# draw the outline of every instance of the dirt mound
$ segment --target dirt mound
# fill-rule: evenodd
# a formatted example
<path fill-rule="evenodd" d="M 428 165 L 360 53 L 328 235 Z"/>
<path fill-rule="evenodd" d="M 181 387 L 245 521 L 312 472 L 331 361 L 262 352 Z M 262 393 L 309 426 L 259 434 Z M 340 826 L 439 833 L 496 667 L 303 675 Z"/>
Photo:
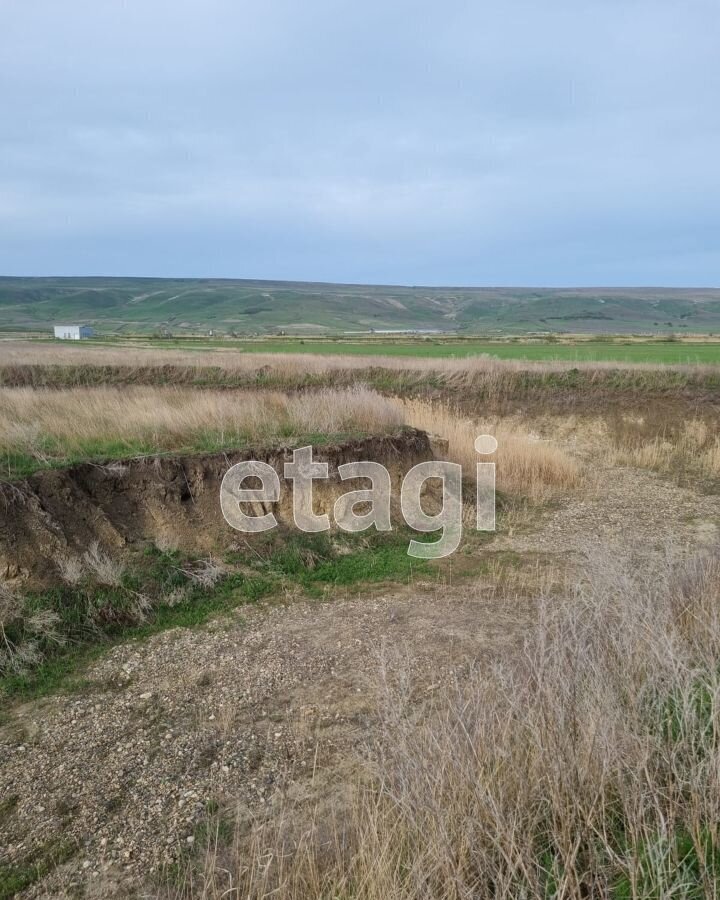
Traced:
<path fill-rule="evenodd" d="M 252 459 L 270 464 L 282 476 L 284 463 L 292 460 L 292 447 L 275 447 L 178 457 L 159 456 L 101 464 L 87 463 L 66 468 L 39 472 L 16 484 L 0 484 L 0 579 L 43 585 L 59 580 L 62 562 L 80 556 L 95 541 L 116 555 L 140 543 L 148 542 L 193 552 L 216 552 L 238 537 L 222 517 L 219 498 L 220 485 L 226 470 L 237 462 Z M 429 438 L 424 432 L 408 428 L 391 435 L 371 437 L 313 448 L 316 461 L 329 463 L 329 480 L 315 482 L 315 509 L 320 513 L 329 511 L 339 495 L 358 486 L 349 481 L 341 482 L 337 472 L 338 466 L 352 461 L 371 460 L 384 464 L 390 473 L 396 500 L 403 475 L 414 465 L 433 456 Z M 292 502 L 290 492 L 285 488 L 274 511 L 280 523 L 292 523 Z"/>

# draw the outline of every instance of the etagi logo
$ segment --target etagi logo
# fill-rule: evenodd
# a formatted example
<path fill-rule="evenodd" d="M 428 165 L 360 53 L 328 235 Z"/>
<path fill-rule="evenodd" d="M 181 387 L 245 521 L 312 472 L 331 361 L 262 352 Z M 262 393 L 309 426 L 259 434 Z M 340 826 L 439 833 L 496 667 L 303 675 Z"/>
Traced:
<path fill-rule="evenodd" d="M 462 466 L 448 461 L 433 460 L 419 463 L 407 472 L 401 484 L 400 505 L 402 517 L 410 528 L 422 533 L 442 532 L 437 541 L 428 543 L 410 540 L 407 552 L 411 556 L 423 559 L 438 559 L 452 554 L 460 545 L 463 523 Z M 282 497 L 279 474 L 268 464 L 253 459 L 235 464 L 225 474 L 219 491 L 223 516 L 230 526 L 245 533 L 259 533 L 277 527 L 278 522 L 270 507 Z M 347 532 L 361 532 L 373 527 L 379 531 L 391 531 L 391 475 L 382 464 L 370 461 L 360 461 L 340 465 L 337 470 L 341 480 L 366 479 L 370 487 L 345 492 L 334 502 L 333 515 L 337 527 Z M 292 507 L 294 524 L 299 530 L 310 533 L 326 531 L 331 527 L 329 514 L 316 514 L 313 510 L 313 481 L 329 479 L 329 463 L 314 461 L 312 446 L 294 449 L 292 462 L 284 464 L 284 479 L 292 483 Z M 482 531 L 495 531 L 495 462 L 477 461 L 476 466 L 476 529 Z M 432 515 L 423 510 L 421 498 L 426 482 L 435 478 L 442 483 L 442 503 L 438 512 Z M 475 449 L 480 456 L 487 456 L 497 451 L 497 441 L 492 435 L 481 435 L 475 441 Z M 245 487 L 250 478 L 259 481 L 261 487 Z M 246 514 L 240 505 L 249 505 L 255 514 Z"/>

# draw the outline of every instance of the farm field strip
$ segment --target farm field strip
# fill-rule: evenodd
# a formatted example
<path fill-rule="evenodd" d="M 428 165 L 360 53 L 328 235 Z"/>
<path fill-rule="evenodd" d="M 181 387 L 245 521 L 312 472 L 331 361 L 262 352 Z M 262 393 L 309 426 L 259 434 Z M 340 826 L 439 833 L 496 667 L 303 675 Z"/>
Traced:
<path fill-rule="evenodd" d="M 411 358 L 464 361 L 484 357 L 500 360 L 577 363 L 611 362 L 625 364 L 650 364 L 681 365 L 720 364 L 720 341 L 706 340 L 580 340 L 574 341 L 566 339 L 542 340 L 490 341 L 466 339 L 409 339 L 367 341 L 306 339 L 277 339 L 217 341 L 198 339 L 170 339 L 164 340 L 83 341 L 85 347 L 116 349 L 120 346 L 136 349 L 175 350 L 197 353 L 213 351 L 234 352 L 245 354 L 288 354 L 363 357 Z M 42 341 L 30 341 L 28 345 L 35 347 L 44 345 Z M 49 341 L 48 346 L 58 346 Z"/>

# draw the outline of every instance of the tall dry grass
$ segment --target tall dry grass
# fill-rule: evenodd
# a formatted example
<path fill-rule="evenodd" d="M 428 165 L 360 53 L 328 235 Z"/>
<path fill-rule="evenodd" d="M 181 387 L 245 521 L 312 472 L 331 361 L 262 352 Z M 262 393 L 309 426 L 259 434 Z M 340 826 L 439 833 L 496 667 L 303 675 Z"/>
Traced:
<path fill-rule="evenodd" d="M 188 350 L 83 345 L 79 346 L 0 341 L 0 386 L 65 388 L 91 386 L 183 386 L 192 388 L 301 390 L 324 387 L 351 387 L 361 381 L 381 391 L 400 396 L 426 396 L 428 391 L 438 392 L 478 409 L 493 408 L 501 413 L 517 400 L 564 409 L 569 406 L 592 407 L 601 399 L 614 401 L 625 395 L 641 398 L 706 398 L 720 388 L 720 366 L 635 364 L 601 362 L 502 360 L 485 355 L 461 358 L 436 358 L 243 352 L 236 349 Z"/>
<path fill-rule="evenodd" d="M 716 429 L 701 419 L 693 418 L 686 421 L 672 433 L 666 431 L 663 435 L 633 440 L 626 434 L 621 437 L 611 455 L 612 462 L 617 465 L 627 465 L 650 469 L 667 474 L 685 475 L 690 474 L 703 478 L 714 479 L 720 477 L 720 436 Z"/>
<path fill-rule="evenodd" d="M 203 391 L 179 388 L 75 388 L 68 390 L 17 388 L 0 388 L 0 454 L 26 454 L 41 462 L 110 452 L 114 455 L 179 449 L 186 447 L 223 449 L 241 442 L 280 438 L 296 435 L 329 434 L 360 431 L 371 432 L 399 425 L 402 419 L 395 405 L 389 400 L 361 386 L 339 390 L 326 389 L 290 396 L 277 392 L 241 391 Z"/>
<path fill-rule="evenodd" d="M 553 492 L 570 490 L 578 486 L 581 480 L 581 467 L 567 452 L 557 445 L 529 433 L 527 429 L 509 419 L 479 420 L 468 418 L 444 403 L 411 399 L 398 402 L 404 421 L 431 434 L 436 434 L 448 441 L 448 459 L 462 465 L 464 473 L 472 480 L 477 462 L 495 462 L 497 488 L 512 494 L 524 494 L 534 501 L 543 501 Z M 497 439 L 498 449 L 494 454 L 479 456 L 475 449 L 475 438 L 484 434 L 492 435 Z"/>
<path fill-rule="evenodd" d="M 354 432 L 373 433 L 406 424 L 437 434 L 448 441 L 448 458 L 463 465 L 465 476 L 471 481 L 479 458 L 473 447 L 476 435 L 491 432 L 498 440 L 498 452 L 482 459 L 496 462 L 499 489 L 540 501 L 554 491 L 574 488 L 581 478 L 577 464 L 560 448 L 537 439 L 516 424 L 505 421 L 473 422 L 440 402 L 392 400 L 359 384 L 351 388 L 311 390 L 290 395 L 271 391 L 202 391 L 187 388 L 113 387 L 58 389 L 0 388 L 0 457 L 24 456 L 40 466 L 64 460 L 129 456 L 153 452 L 204 449 L 222 449 L 242 443 Z"/>
<path fill-rule="evenodd" d="M 537 625 L 526 638 L 523 654 L 455 681 L 423 708 L 406 663 L 386 664 L 378 674 L 386 689 L 379 713 L 379 735 L 355 789 L 353 802 L 330 816 L 327 809 L 292 820 L 279 814 L 257 823 L 251 835 L 222 852 L 212 843 L 199 869 L 174 894 L 186 898 L 409 900 L 544 900 L 548 898 L 714 898 L 720 894 L 720 555 L 693 561 L 680 571 L 670 563 L 650 579 L 619 568 L 613 555 L 596 559 L 588 586 L 566 597 L 541 600 Z"/>

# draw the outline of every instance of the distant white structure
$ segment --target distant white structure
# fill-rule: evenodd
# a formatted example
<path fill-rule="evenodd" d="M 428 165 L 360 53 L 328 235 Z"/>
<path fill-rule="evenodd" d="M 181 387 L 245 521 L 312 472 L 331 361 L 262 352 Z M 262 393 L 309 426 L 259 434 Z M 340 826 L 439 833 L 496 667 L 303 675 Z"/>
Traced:
<path fill-rule="evenodd" d="M 93 336 L 93 328 L 83 325 L 56 325 L 54 328 L 54 335 L 56 339 L 77 340 Z"/>

